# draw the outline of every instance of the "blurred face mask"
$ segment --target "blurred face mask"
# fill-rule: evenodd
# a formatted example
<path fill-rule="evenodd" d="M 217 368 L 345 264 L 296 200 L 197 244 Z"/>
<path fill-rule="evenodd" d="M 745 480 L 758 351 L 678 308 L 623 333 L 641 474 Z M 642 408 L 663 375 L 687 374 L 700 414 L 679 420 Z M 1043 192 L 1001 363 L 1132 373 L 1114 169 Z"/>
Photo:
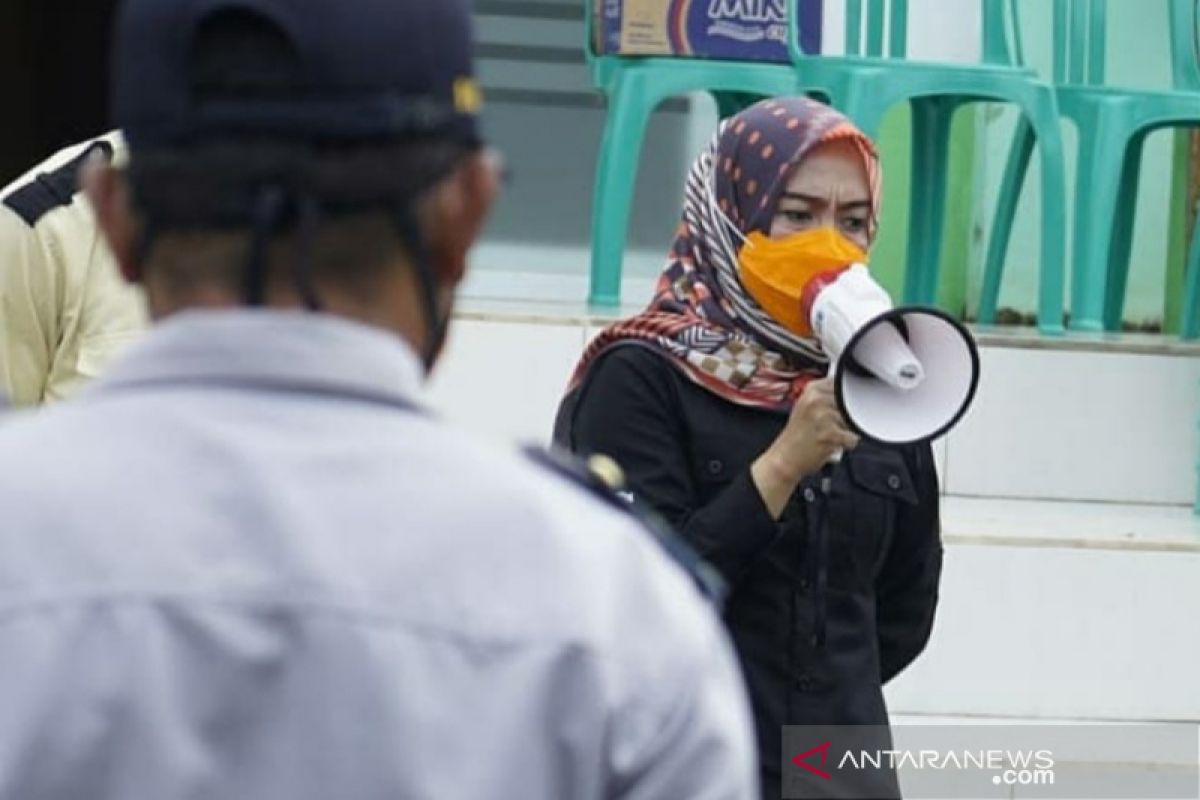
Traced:
<path fill-rule="evenodd" d="M 819 288 L 834 280 L 838 274 L 854 264 L 867 262 L 867 253 L 831 227 L 823 227 L 773 239 L 757 231 L 750 233 L 739 254 L 740 279 L 745 289 L 768 314 L 791 332 L 803 337 L 813 336 L 807 310 Z"/>

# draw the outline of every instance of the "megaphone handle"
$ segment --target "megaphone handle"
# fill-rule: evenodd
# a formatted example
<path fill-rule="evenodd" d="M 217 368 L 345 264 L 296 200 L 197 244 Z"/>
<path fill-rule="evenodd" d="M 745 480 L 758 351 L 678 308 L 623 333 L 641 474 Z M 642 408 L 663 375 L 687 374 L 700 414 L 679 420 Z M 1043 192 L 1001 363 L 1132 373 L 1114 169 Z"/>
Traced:
<path fill-rule="evenodd" d="M 833 452 L 821 469 L 820 476 L 820 489 L 827 498 L 830 493 L 832 485 L 832 478 L 835 467 L 842 461 L 844 454 L 844 449 L 840 448 Z"/>
<path fill-rule="evenodd" d="M 837 465 L 841 462 L 844 451 L 839 448 L 821 468 L 819 485 L 823 495 L 828 498 L 831 492 L 832 487 L 833 473 Z"/>

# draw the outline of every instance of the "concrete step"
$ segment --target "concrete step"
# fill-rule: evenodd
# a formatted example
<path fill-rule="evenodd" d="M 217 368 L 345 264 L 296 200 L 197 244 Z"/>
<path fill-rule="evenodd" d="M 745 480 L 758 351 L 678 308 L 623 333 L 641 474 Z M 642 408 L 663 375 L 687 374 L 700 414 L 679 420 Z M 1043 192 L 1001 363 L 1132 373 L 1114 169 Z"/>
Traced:
<path fill-rule="evenodd" d="M 1070 719 L 1200 721 L 1200 524 L 1187 507 L 1090 504 L 949 497 L 944 499 L 943 522 L 946 555 L 939 610 L 931 643 L 923 656 L 888 687 L 889 705 L 898 713 Z"/>

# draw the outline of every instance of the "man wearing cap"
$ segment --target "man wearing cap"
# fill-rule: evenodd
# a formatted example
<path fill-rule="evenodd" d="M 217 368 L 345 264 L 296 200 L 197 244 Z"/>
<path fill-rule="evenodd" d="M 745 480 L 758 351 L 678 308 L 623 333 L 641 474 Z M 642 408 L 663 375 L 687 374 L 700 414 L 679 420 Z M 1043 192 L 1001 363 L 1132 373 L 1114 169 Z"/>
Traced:
<path fill-rule="evenodd" d="M 420 407 L 421 381 L 437 358 L 455 291 L 497 188 L 496 167 L 479 143 L 466 0 L 126 0 L 116 33 L 114 112 L 131 148 L 128 170 L 91 163 L 82 179 L 122 272 L 145 287 L 155 326 L 118 364 L 74 402 L 5 421 L 0 439 L 0 797 L 41 798 L 664 798 L 756 797 L 752 729 L 734 658 L 717 617 L 675 552 L 620 507 L 518 455 L 490 449 L 434 420 Z"/>
<path fill-rule="evenodd" d="M 112 360 L 142 332 L 146 325 L 144 300 L 138 288 L 123 281 L 97 226 L 89 203 L 80 194 L 77 181 L 83 164 L 91 157 L 123 164 L 126 153 L 121 135 L 114 132 L 55 154 L 0 191 L 0 397 L 6 397 L 18 408 L 64 399 L 102 372 Z"/>

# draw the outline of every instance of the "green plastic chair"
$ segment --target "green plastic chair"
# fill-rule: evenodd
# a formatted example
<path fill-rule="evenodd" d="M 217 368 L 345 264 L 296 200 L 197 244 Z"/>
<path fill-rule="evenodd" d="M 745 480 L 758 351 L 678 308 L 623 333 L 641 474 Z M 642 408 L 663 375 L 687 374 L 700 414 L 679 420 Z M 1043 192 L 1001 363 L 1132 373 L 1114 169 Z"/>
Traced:
<path fill-rule="evenodd" d="M 623 259 L 641 149 L 648 120 L 654 109 L 668 98 L 695 91 L 707 91 L 714 95 L 720 115 L 727 116 L 761 97 L 795 94 L 797 90 L 796 74 L 787 63 L 751 62 L 680 57 L 644 57 L 595 54 L 593 47 L 593 15 L 590 2 L 586 4 L 586 51 L 593 84 L 608 97 L 608 112 L 600 146 L 593 193 L 589 303 L 601 306 L 619 305 Z"/>
<path fill-rule="evenodd" d="M 1170 0 L 1172 86 L 1170 90 L 1150 91 L 1104 85 L 1107 27 L 1106 0 L 1055 0 L 1055 78 L 1060 112 L 1075 123 L 1079 136 L 1072 266 L 1071 328 L 1086 331 L 1117 330 L 1121 327 L 1128 277 L 1136 204 L 1120 204 L 1120 198 L 1136 196 L 1143 145 L 1148 134 L 1161 128 L 1200 124 L 1200 66 L 1196 52 L 1197 12 L 1195 0 Z M 1200 331 L 1200 230 L 1198 225 L 1189 249 L 1181 336 L 1196 339 Z M 1021 126 L 1010 153 L 997 214 L 1011 216 L 1028 163 L 1027 146 L 1030 130 Z M 1002 266 L 1006 240 L 984 268 L 987 275 L 998 274 Z"/>
<path fill-rule="evenodd" d="M 912 182 L 904 291 L 905 303 L 933 304 L 936 299 L 948 177 L 948 148 L 953 113 L 967 103 L 1000 101 L 1017 104 L 1035 133 L 1042 160 L 1042 225 L 1038 315 L 1038 327 L 1047 334 L 1063 332 L 1065 194 L 1065 169 L 1058 113 L 1053 89 L 1023 65 L 1015 4 L 1012 0 L 980 0 L 983 14 L 983 58 L 980 64 L 947 64 L 906 60 L 907 0 L 867 0 L 865 21 L 863 0 L 846 0 L 846 57 L 815 56 L 802 52 L 798 27 L 793 21 L 788 42 L 803 91 L 820 94 L 853 119 L 869 135 L 875 136 L 885 113 L 898 102 L 909 102 L 912 108 Z M 994 322 L 999 291 L 999 284 L 985 286 L 979 309 L 980 322 Z M 860 45 L 864 20 L 866 27 L 866 53 Z"/>

